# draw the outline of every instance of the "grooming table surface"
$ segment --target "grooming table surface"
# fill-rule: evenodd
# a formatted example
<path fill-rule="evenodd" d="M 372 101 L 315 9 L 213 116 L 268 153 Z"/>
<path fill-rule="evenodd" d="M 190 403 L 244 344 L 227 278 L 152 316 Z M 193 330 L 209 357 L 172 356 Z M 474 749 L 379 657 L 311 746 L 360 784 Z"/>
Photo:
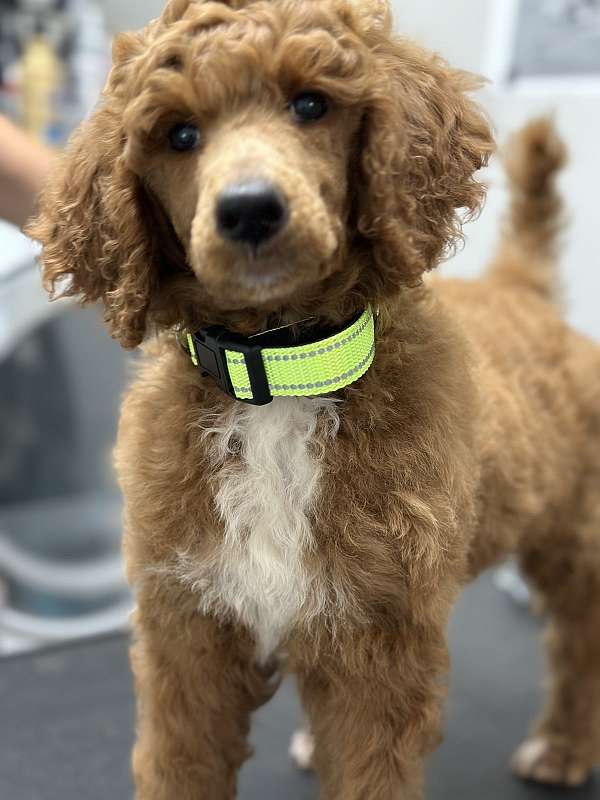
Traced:
<path fill-rule="evenodd" d="M 0 799 L 9 800 L 126 800 L 133 797 L 129 769 L 129 753 L 133 736 L 133 698 L 127 659 L 127 640 L 117 637 L 0 661 Z M 600 778 L 577 791 L 550 791 L 513 781 L 505 767 L 511 752 L 524 735 L 539 702 L 542 673 L 539 626 L 496 589 L 487 575 L 463 594 L 452 623 L 453 670 L 444 743 L 431 762 L 428 774 L 428 800 L 549 800 L 600 800 Z M 243 769 L 239 793 L 240 800 L 316 800 L 318 793 L 315 777 L 296 772 L 287 758 L 288 740 L 300 716 L 292 684 L 286 683 L 270 704 L 257 714 L 252 732 L 257 754 Z"/>

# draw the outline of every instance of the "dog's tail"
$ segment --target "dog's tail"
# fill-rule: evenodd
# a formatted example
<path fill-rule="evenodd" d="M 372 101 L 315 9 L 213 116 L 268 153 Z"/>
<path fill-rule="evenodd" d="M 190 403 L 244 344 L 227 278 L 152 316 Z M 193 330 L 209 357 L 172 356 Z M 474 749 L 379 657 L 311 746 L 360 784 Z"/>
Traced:
<path fill-rule="evenodd" d="M 566 147 L 558 135 L 552 119 L 544 117 L 534 120 L 510 139 L 506 147 L 505 167 L 508 178 L 511 198 L 509 211 L 506 219 L 498 253 L 489 271 L 490 279 L 528 289 L 548 299 L 556 299 L 558 295 L 558 268 L 559 236 L 564 224 L 562 199 L 556 187 L 556 176 L 567 161 Z"/>

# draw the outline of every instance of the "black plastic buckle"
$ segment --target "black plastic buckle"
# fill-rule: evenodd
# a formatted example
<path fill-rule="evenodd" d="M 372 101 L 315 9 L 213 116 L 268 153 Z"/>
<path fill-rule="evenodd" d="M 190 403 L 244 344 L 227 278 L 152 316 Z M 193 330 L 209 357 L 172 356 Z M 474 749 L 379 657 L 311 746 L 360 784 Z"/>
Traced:
<path fill-rule="evenodd" d="M 242 402 L 253 405 L 266 405 L 274 399 L 271 394 L 262 356 L 263 345 L 258 341 L 254 341 L 241 335 L 232 333 L 222 326 L 211 326 L 194 333 L 192 337 L 199 365 L 203 372 L 212 377 L 220 388 L 231 397 Z M 226 355 L 227 350 L 243 355 L 249 377 L 253 398 L 241 398 L 236 396 L 228 371 Z"/>

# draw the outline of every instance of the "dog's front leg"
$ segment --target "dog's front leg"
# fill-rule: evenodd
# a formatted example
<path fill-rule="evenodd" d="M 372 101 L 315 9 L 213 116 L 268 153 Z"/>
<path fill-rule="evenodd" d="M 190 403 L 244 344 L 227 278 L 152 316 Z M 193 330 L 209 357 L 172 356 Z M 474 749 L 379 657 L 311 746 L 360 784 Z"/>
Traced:
<path fill-rule="evenodd" d="M 299 687 L 314 737 L 314 764 L 320 779 L 322 800 L 422 800 L 424 759 L 440 742 L 441 707 L 445 691 L 445 674 L 447 670 L 447 650 L 443 631 L 418 626 L 395 635 L 392 631 L 348 638 L 349 658 L 341 650 L 299 673 Z"/>
<path fill-rule="evenodd" d="M 185 591 L 147 585 L 138 594 L 138 608 L 134 625 L 136 638 L 131 654 L 138 704 L 138 738 L 133 757 L 137 800 L 231 800 L 235 797 L 237 770 L 249 754 L 247 739 L 250 714 L 272 694 L 272 670 L 257 665 L 254 658 L 254 644 L 245 632 L 200 614 Z"/>

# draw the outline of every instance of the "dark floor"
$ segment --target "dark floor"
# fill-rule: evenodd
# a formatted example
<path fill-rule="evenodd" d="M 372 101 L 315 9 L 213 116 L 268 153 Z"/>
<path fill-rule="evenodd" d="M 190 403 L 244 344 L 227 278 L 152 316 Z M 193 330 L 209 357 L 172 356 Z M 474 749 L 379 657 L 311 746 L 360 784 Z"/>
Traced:
<path fill-rule="evenodd" d="M 20 657 L 0 663 L 0 799 L 9 800 L 128 800 L 132 795 L 128 764 L 132 735 L 133 703 L 124 638 L 118 638 L 27 657 Z M 505 765 L 513 748 L 522 738 L 539 701 L 542 672 L 538 629 L 533 621 L 493 587 L 488 577 L 471 587 L 459 604 L 452 626 L 453 672 L 445 742 L 430 764 L 428 800 L 545 800 L 600 800 L 600 779 L 577 791 L 550 791 L 516 782 L 510 776 Z M 242 773 L 239 796 L 242 800 L 317 800 L 316 779 L 296 772 L 287 759 L 288 739 L 300 715 L 291 685 L 285 685 L 268 707 L 258 713 L 253 731 L 257 754 Z"/>

